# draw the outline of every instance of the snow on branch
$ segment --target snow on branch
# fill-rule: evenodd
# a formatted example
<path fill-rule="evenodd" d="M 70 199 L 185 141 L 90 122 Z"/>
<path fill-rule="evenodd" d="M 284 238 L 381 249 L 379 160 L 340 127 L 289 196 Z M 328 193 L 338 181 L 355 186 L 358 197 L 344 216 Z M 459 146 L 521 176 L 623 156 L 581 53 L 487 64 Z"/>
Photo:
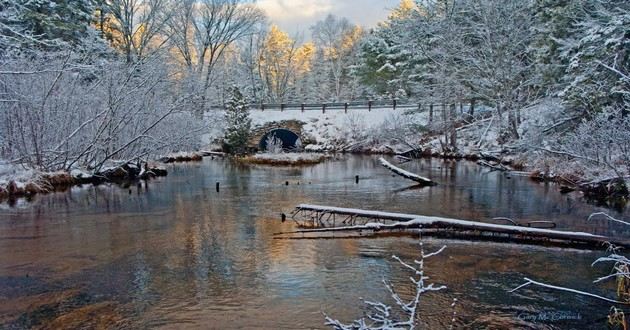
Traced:
<path fill-rule="evenodd" d="M 392 258 L 397 261 L 405 268 L 411 271 L 414 274 L 409 278 L 415 287 L 415 293 L 409 301 L 405 301 L 397 292 L 390 283 L 383 279 L 383 283 L 400 311 L 400 316 L 398 317 L 392 313 L 392 307 L 382 302 L 377 302 L 365 300 L 363 301 L 371 310 L 367 313 L 365 317 L 358 319 L 346 324 L 325 314 L 325 325 L 326 325 L 338 330 L 346 330 L 363 329 L 367 330 L 386 329 L 415 329 L 421 297 L 425 293 L 443 290 L 447 288 L 445 285 L 437 285 L 433 283 L 427 283 L 429 277 L 425 275 L 424 260 L 443 252 L 446 246 L 441 247 L 439 250 L 429 253 L 424 253 L 423 242 L 420 243 L 421 258 L 410 263 L 406 262 L 394 255 Z"/>
<path fill-rule="evenodd" d="M 562 291 L 569 292 L 594 298 L 602 300 L 616 304 L 630 305 L 630 302 L 619 301 L 598 295 L 583 291 L 573 289 L 559 286 L 552 285 L 536 281 L 526 277 L 523 279 L 527 282 L 509 291 L 510 292 L 514 292 L 520 289 L 530 285 L 534 285 L 546 288 Z"/>

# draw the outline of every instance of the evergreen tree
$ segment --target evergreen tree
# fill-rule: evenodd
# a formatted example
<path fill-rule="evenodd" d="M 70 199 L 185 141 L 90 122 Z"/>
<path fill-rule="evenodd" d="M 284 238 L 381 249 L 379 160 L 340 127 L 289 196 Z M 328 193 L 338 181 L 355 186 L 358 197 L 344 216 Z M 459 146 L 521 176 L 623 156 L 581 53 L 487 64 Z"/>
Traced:
<path fill-rule="evenodd" d="M 251 123 L 247 103 L 239 89 L 236 87 L 231 87 L 228 92 L 229 98 L 226 104 L 225 118 L 226 122 L 226 128 L 224 138 L 224 148 L 227 152 L 239 154 L 246 152 L 248 139 L 250 135 Z"/>
<path fill-rule="evenodd" d="M 88 39 L 94 6 L 93 0 L 20 0 L 9 1 L 2 0 L 0 4 L 0 24 L 2 35 L 13 42 L 1 46 L 8 48 L 22 48 L 26 46 L 31 46 L 42 49 L 53 49 L 70 45 L 74 46 L 83 44 Z"/>

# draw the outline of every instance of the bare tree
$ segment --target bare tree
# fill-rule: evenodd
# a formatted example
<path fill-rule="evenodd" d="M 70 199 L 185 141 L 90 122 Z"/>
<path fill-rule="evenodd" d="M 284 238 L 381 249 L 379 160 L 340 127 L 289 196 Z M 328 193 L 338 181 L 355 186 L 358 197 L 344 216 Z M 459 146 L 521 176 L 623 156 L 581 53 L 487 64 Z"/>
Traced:
<path fill-rule="evenodd" d="M 204 104 L 207 97 L 207 93 L 213 81 L 214 68 L 225 51 L 236 41 L 245 37 L 254 31 L 257 24 L 265 19 L 263 12 L 253 4 L 237 0 L 186 0 L 176 6 L 176 13 L 170 27 L 173 35 L 172 40 L 177 54 L 189 70 L 201 83 L 201 93 Z"/>
<path fill-rule="evenodd" d="M 342 89 L 345 85 L 343 80 L 348 76 L 350 66 L 358 41 L 361 36 L 361 32 L 360 28 L 350 23 L 349 19 L 343 18 L 338 18 L 333 15 L 329 15 L 323 20 L 318 22 L 311 27 L 313 40 L 319 49 L 319 53 L 328 70 L 319 74 L 331 74 L 333 82 L 333 96 L 335 100 L 340 100 L 342 93 Z"/>

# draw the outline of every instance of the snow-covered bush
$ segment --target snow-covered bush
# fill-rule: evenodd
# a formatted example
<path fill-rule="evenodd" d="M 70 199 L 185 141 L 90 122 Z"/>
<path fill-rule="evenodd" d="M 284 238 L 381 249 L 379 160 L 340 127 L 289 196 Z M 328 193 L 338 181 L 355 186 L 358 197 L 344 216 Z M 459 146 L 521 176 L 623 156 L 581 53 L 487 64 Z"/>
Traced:
<path fill-rule="evenodd" d="M 281 139 L 277 138 L 275 134 L 274 135 L 273 133 L 268 135 L 265 141 L 266 143 L 266 151 L 269 153 L 274 154 L 278 154 L 283 152 L 284 151 L 283 147 L 283 143 Z"/>

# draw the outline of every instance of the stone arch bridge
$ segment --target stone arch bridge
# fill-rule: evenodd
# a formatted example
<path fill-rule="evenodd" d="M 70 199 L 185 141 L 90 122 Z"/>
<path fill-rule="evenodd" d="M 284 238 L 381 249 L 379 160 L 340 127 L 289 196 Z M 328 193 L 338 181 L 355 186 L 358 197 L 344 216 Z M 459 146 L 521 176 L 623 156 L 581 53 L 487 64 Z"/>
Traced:
<path fill-rule="evenodd" d="M 302 144 L 310 142 L 304 140 L 307 139 L 303 131 L 304 122 L 296 120 L 286 120 L 282 121 L 270 122 L 263 125 L 256 126 L 251 132 L 248 144 L 249 148 L 261 151 L 266 149 L 267 138 L 273 134 L 274 136 L 282 141 L 284 150 L 288 150 L 294 148 L 298 139 Z"/>

